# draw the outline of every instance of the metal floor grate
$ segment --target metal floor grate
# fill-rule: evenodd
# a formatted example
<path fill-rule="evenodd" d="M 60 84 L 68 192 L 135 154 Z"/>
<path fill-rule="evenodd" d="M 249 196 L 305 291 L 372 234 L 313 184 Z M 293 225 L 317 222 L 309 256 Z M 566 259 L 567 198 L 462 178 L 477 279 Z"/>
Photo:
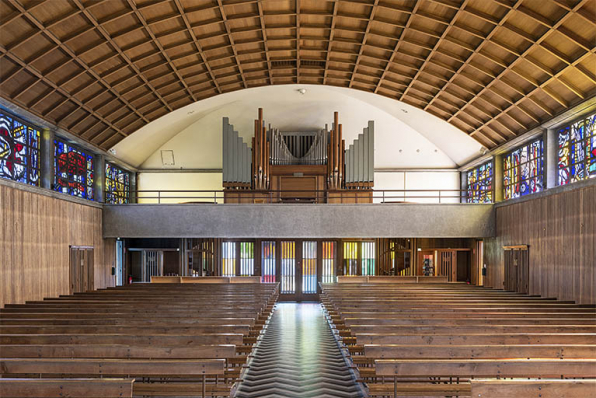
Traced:
<path fill-rule="evenodd" d="M 345 361 L 324 315 L 320 303 L 278 303 L 261 340 L 257 347 L 249 368 L 237 390 L 235 398 L 270 397 L 306 398 L 311 397 L 363 397 L 362 393 Z"/>

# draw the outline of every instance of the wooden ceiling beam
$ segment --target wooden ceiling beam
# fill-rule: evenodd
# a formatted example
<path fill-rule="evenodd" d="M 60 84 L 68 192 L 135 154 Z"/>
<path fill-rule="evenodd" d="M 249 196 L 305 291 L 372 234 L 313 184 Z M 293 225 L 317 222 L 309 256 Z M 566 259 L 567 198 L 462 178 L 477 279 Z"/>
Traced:
<path fill-rule="evenodd" d="M 300 75 L 301 63 L 300 58 L 301 54 L 301 41 L 300 37 L 301 31 L 300 27 L 301 23 L 300 19 L 301 11 L 301 0 L 295 0 L 295 11 L 296 13 L 295 18 L 296 44 L 296 83 L 299 84 L 300 82 Z"/>
<path fill-rule="evenodd" d="M 147 21 L 137 7 L 133 0 L 128 0 L 129 7 L 133 10 L 134 14 L 139 21 L 143 26 L 148 35 L 151 37 L 153 43 L 159 50 L 161 55 L 165 60 L 170 68 L 176 76 L 181 84 L 183 85 L 187 92 L 193 100 L 193 102 L 198 101 L 194 94 L 189 88 L 186 82 L 180 74 L 175 65 L 172 61 L 160 42 L 156 37 L 152 30 Z"/>
<path fill-rule="evenodd" d="M 73 59 L 78 65 L 84 69 L 102 85 L 105 90 L 109 91 L 114 97 L 119 98 L 119 94 L 103 79 L 74 53 L 70 48 L 63 44 L 59 38 L 54 33 L 49 30 L 23 7 L 18 0 L 9 0 L 13 6 L 21 11 L 27 19 L 49 39 L 54 42 L 54 44 Z M 149 121 L 140 113 L 127 101 L 122 98 L 121 101 L 125 106 L 146 122 Z"/>
<path fill-rule="evenodd" d="M 412 18 L 417 12 L 421 3 L 422 2 L 416 1 L 413 6 L 405 24 L 405 26 L 401 31 L 398 38 L 394 49 L 390 57 L 387 62 L 385 67 L 378 81 L 376 88 L 374 89 L 374 93 L 377 93 L 388 71 L 390 66 L 393 62 L 397 54 L 402 43 L 402 39 L 403 39 L 408 28 L 411 25 L 413 18 Z"/>
<path fill-rule="evenodd" d="M 83 13 L 87 19 L 104 38 L 114 51 L 111 58 L 119 56 L 137 75 L 144 83 L 147 89 L 154 93 L 158 101 L 159 101 L 170 111 L 174 110 L 161 96 L 155 89 L 146 77 L 141 73 L 139 69 L 131 60 L 129 56 L 125 54 L 122 50 L 116 43 L 109 33 L 98 21 L 92 13 L 81 4 L 80 0 L 72 0 L 77 7 L 82 10 Z M 88 66 L 91 70 L 98 65 L 96 63 L 92 66 Z M 148 123 L 148 119 L 143 115 L 142 120 Z M 122 101 L 126 101 L 123 97 Z"/>
<path fill-rule="evenodd" d="M 571 12 L 566 12 L 563 16 L 536 40 L 535 43 L 528 47 L 520 56 L 511 63 L 498 75 L 496 79 L 492 81 L 477 94 L 478 96 L 482 95 L 485 91 L 497 81 L 501 80 L 501 77 L 508 71 L 512 70 L 512 68 L 536 46 L 543 42 L 556 28 L 564 23 L 573 13 Z M 550 78 L 545 81 L 539 87 L 535 87 L 532 91 L 522 96 L 515 104 L 519 104 L 523 99 L 527 98 L 538 105 L 546 112 L 551 115 L 554 113 L 551 110 L 535 98 L 530 97 L 535 91 L 544 87 L 547 82 L 550 82 Z M 580 0 L 580 2 L 576 4 L 573 10 L 576 10 L 582 7 L 588 0 Z M 461 109 L 448 119 L 449 122 L 456 118 L 461 111 Z M 506 112 L 509 108 L 502 112 Z M 490 124 L 490 121 L 486 122 Z M 466 107 L 464 106 L 462 110 Z"/>
<path fill-rule="evenodd" d="M 366 46 L 369 33 L 378 8 L 379 0 L 374 0 L 374 2 L 372 5 L 367 22 L 367 24 L 362 38 L 362 42 L 360 43 L 357 58 L 353 69 L 351 75 L 349 86 L 347 87 L 352 88 L 360 62 L 363 53 L 365 45 Z"/>
<path fill-rule="evenodd" d="M 15 55 L 8 52 L 4 47 L 0 45 L 0 52 L 3 53 L 14 62 L 24 67 L 28 72 L 37 77 L 41 77 L 45 84 L 55 89 L 64 97 L 64 101 L 57 106 L 50 109 L 52 111 L 57 110 L 61 105 L 67 101 L 71 101 L 80 108 L 100 119 L 107 126 L 111 127 L 124 136 L 128 136 L 126 134 L 114 126 L 101 115 L 97 114 L 94 110 L 76 98 L 72 96 L 62 88 L 58 86 L 30 65 L 27 64 Z M 44 115 L 32 109 L 29 110 L 52 123 L 52 119 L 48 120 L 47 114 Z"/>
<path fill-rule="evenodd" d="M 564 67 L 554 75 L 552 78 L 541 84 L 541 87 L 535 88 L 524 97 L 521 98 L 514 104 L 525 113 L 529 115 L 531 114 L 530 112 L 519 104 L 522 101 L 527 98 L 538 104 L 539 101 L 530 97 L 533 94 L 542 87 L 546 85 L 552 81 L 550 80 L 561 75 L 568 67 Z M 585 53 L 577 58 L 572 64 L 572 66 L 580 62 L 586 57 L 593 53 Z M 509 107 L 503 110 L 503 114 L 507 112 L 515 105 L 510 105 Z M 539 119 L 536 117 L 534 117 L 537 126 L 540 122 Z"/>
<path fill-rule="evenodd" d="M 259 16 L 259 20 L 261 29 L 261 36 L 264 44 L 265 54 L 267 65 L 269 82 L 272 86 L 273 82 L 272 67 L 269 52 L 269 48 L 268 43 L 269 41 L 266 28 L 266 24 L 264 19 L 263 4 L 263 0 L 258 0 L 257 4 Z"/>
<path fill-rule="evenodd" d="M 482 49 L 490 40 L 497 30 L 497 27 L 505 23 L 508 18 L 512 16 L 516 8 L 521 4 L 522 0 L 518 0 L 514 6 L 505 14 L 501 20 L 498 25 L 494 26 L 492 30 L 488 33 L 484 40 L 475 48 L 471 48 L 471 52 L 466 60 L 459 68 L 451 77 L 447 83 L 443 85 L 437 94 L 437 96 L 446 89 L 449 84 L 453 84 L 454 81 L 465 68 L 466 66 L 470 64 L 473 58 L 474 54 L 480 54 Z M 426 111 L 430 105 L 431 106 L 436 97 L 436 95 L 424 108 Z M 493 80 L 496 76 L 492 76 Z"/>
<path fill-rule="evenodd" d="M 438 39 L 423 63 L 414 77 L 410 82 L 408 86 L 404 91 L 399 100 L 401 101 L 405 97 L 422 70 L 427 66 L 438 48 L 442 42 L 442 40 L 449 32 L 451 28 L 457 20 L 463 10 L 467 7 L 469 0 L 464 0 L 461 6 L 455 13 L 451 19 L 446 26 L 440 38 Z M 447 70 L 454 74 L 455 70 L 449 67 Z M 436 65 L 438 61 L 434 60 L 434 62 Z"/>
<path fill-rule="evenodd" d="M 218 5 L 221 18 L 222 18 L 223 24 L 228 34 L 228 39 L 232 47 L 233 52 L 234 56 L 239 72 L 243 82 L 244 88 L 248 88 L 244 75 L 242 66 L 239 59 L 238 60 L 238 55 L 236 47 L 225 11 L 221 0 L 216 0 Z"/>

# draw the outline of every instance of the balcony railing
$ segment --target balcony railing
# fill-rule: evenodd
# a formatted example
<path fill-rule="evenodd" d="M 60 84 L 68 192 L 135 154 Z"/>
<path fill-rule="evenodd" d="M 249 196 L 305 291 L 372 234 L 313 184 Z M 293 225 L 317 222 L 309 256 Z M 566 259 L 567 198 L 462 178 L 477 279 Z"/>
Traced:
<path fill-rule="evenodd" d="M 141 190 L 129 192 L 134 203 L 147 204 L 198 204 L 203 203 L 207 204 L 242 203 L 261 203 L 265 204 L 280 203 L 372 203 L 376 204 L 397 203 L 437 203 L 441 204 L 468 203 L 468 194 L 467 190 L 447 189 L 376 189 L 372 190 L 345 190 L 339 191 L 317 190 L 268 190 L 264 191 L 250 190 Z M 117 197 L 119 193 L 109 192 L 111 197 Z"/>

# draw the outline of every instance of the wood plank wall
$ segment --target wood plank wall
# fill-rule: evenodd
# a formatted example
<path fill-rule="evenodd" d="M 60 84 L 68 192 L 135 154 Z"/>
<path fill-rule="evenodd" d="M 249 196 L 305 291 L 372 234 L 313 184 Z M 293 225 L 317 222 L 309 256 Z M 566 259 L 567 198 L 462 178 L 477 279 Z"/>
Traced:
<path fill-rule="evenodd" d="M 69 246 L 94 246 L 94 273 L 95 289 L 114 285 L 114 278 L 110 273 L 115 261 L 115 239 L 106 240 L 102 239 L 102 209 L 15 188 L 5 185 L 0 185 L 0 306 L 11 303 L 22 303 L 28 300 L 37 300 L 69 293 Z"/>
<path fill-rule="evenodd" d="M 555 297 L 562 300 L 573 300 L 581 304 L 596 304 L 596 185 L 591 185 L 586 187 L 496 208 L 496 237 L 485 241 L 485 262 L 488 268 L 485 286 L 502 289 L 504 279 L 504 256 L 503 246 L 523 244 L 529 245 L 530 264 L 529 294 L 536 294 L 546 297 Z"/>

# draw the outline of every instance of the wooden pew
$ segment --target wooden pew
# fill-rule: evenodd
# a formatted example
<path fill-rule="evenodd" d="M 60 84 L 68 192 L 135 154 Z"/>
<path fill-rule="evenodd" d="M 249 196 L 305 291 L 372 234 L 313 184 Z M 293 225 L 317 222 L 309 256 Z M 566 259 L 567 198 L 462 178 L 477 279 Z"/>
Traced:
<path fill-rule="evenodd" d="M 559 378 L 563 372 L 567 377 L 594 377 L 588 370 L 581 376 L 572 368 L 579 362 L 596 368 L 596 310 L 594 306 L 579 306 L 572 303 L 462 285 L 382 285 L 351 285 L 324 286 L 321 299 L 329 317 L 353 355 L 352 359 L 363 378 L 370 380 L 382 380 L 395 374 L 379 372 L 378 366 L 388 360 L 405 364 L 409 370 L 399 369 L 398 384 L 369 383 L 370 396 L 421 396 L 469 396 L 472 391 L 467 379 L 483 374 L 480 368 L 508 360 L 508 371 L 523 361 L 519 375 L 525 377 L 543 377 L 535 368 L 527 368 L 527 361 L 549 361 L 554 359 L 565 362 L 555 375 Z M 459 373 L 452 369 L 470 367 L 470 361 L 480 361 L 472 368 L 480 371 L 476 374 L 469 369 Z M 484 375 L 490 377 L 504 376 L 498 370 L 499 366 Z M 543 362 L 539 370 L 548 364 L 553 371 L 560 362 Z M 412 370 L 416 364 L 420 367 L 416 370 Z"/>
<path fill-rule="evenodd" d="M 223 377 L 225 370 L 225 361 L 221 359 L 183 360 L 139 360 L 135 359 L 125 360 L 103 359 L 34 359 L 12 358 L 0 358 L 0 375 L 4 376 L 31 375 L 39 375 L 54 376 L 58 375 L 72 377 L 82 376 L 109 377 L 133 377 L 138 380 L 142 378 L 175 379 L 186 379 L 191 378 L 195 380 L 194 387 L 195 394 L 206 397 L 207 393 L 206 377 Z M 175 385 L 168 385 L 168 391 L 172 394 L 176 394 Z M 133 386 L 133 393 L 138 396 L 136 389 L 141 383 L 137 382 Z"/>
<path fill-rule="evenodd" d="M 28 361 L 41 360 L 66 361 L 124 361 L 128 366 L 135 360 L 158 365 L 165 360 L 178 364 L 191 360 L 195 361 L 222 358 L 224 365 L 222 372 L 209 379 L 202 392 L 222 396 L 229 396 L 231 386 L 226 381 L 238 379 L 249 352 L 272 310 L 278 295 L 278 285 L 174 285 L 163 284 L 157 289 L 150 285 L 135 285 L 78 294 L 17 305 L 10 305 L 0 311 L 0 351 L 13 368 L 17 360 Z M 148 376 L 151 383 L 135 383 L 136 388 L 141 389 L 144 395 L 171 395 L 172 387 L 198 396 L 196 383 L 185 381 L 156 382 L 166 377 L 175 379 L 186 378 L 185 374 L 171 375 L 157 368 L 154 375 Z M 105 362 L 110 365 L 117 362 Z"/>
<path fill-rule="evenodd" d="M 596 345 L 568 345 L 551 344 L 547 345 L 463 345 L 459 346 L 447 345 L 364 345 L 364 356 L 368 359 L 411 359 L 415 358 L 424 359 L 448 358 L 455 359 L 472 359 L 481 358 L 486 359 L 509 358 L 596 358 Z"/>
<path fill-rule="evenodd" d="M 369 396 L 409 396 L 417 394 L 431 396 L 471 395 L 471 386 L 469 382 L 459 382 L 460 380 L 467 380 L 471 378 L 502 377 L 550 378 L 557 377 L 581 377 L 596 378 L 596 359 L 510 359 L 504 360 L 476 359 L 436 360 L 375 360 L 376 375 L 383 377 L 393 377 L 393 384 L 374 384 L 369 387 Z M 433 382 L 419 383 L 400 383 L 399 379 L 414 377 L 428 380 L 433 377 Z M 452 383 L 438 380 L 442 377 L 451 380 L 455 378 L 458 382 Z"/>
<path fill-rule="evenodd" d="M 61 397 L 84 398 L 121 398 L 132 397 L 134 379 L 115 379 L 111 378 L 93 379 L 50 379 L 46 378 L 42 379 L 14 378 L 0 378 L 0 397 L 7 398 L 50 398 Z"/>
<path fill-rule="evenodd" d="M 551 379 L 529 380 L 525 379 L 519 380 L 471 379 L 471 393 L 472 397 L 483 398 L 524 397 L 559 398 L 577 398 L 581 397 L 590 398 L 596 396 L 596 380 L 571 380 Z"/>

